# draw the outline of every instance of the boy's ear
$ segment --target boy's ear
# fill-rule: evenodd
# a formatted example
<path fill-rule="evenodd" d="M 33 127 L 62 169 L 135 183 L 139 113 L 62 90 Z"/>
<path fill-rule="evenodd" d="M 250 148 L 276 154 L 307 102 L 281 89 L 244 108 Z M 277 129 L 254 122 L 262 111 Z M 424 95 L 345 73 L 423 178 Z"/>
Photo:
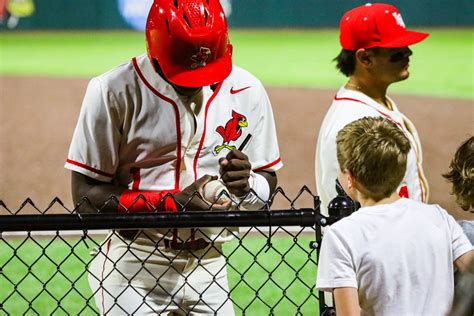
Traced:
<path fill-rule="evenodd" d="M 355 178 L 351 172 L 350 171 L 346 171 L 345 174 L 347 177 L 348 188 L 351 189 L 355 188 L 356 186 L 356 182 Z"/>

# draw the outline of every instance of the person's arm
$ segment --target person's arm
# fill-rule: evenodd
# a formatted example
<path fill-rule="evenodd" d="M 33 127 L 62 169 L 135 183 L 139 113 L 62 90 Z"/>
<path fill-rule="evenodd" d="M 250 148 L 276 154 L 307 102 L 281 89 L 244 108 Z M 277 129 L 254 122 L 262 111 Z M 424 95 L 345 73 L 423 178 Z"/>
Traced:
<path fill-rule="evenodd" d="M 230 193 L 238 197 L 246 197 L 247 195 L 245 206 L 249 206 L 251 208 L 260 208 L 272 195 L 277 185 L 277 176 L 275 172 L 260 171 L 254 172 L 251 169 L 251 164 L 247 156 L 239 150 L 232 150 L 225 158 L 219 159 L 221 180 L 225 183 Z M 252 195 L 248 196 L 248 194 L 251 189 L 255 192 L 258 197 Z"/>
<path fill-rule="evenodd" d="M 77 172 L 73 171 L 71 173 L 71 186 L 73 202 L 77 209 L 81 213 L 95 213 L 98 209 L 102 212 L 117 212 L 118 205 L 117 201 L 125 189 L 121 187 L 108 183 L 96 180 Z M 113 195 L 118 199 L 110 199 Z"/>
<path fill-rule="evenodd" d="M 200 198 L 192 198 L 195 192 L 202 192 L 202 189 L 206 183 L 217 178 L 209 175 L 205 175 L 181 191 L 172 190 L 166 191 L 132 191 L 122 187 L 117 186 L 111 183 L 102 182 L 73 171 L 71 178 L 71 183 L 73 200 L 77 211 L 81 213 L 112 212 L 142 212 L 153 211 L 156 206 L 158 211 L 175 211 L 184 206 L 188 211 L 199 210 L 210 210 L 210 205 Z M 211 206 L 213 210 L 223 210 L 228 209 L 230 203 L 219 205 L 215 204 Z M 140 194 L 144 199 L 139 198 Z M 173 194 L 173 198 L 169 197 Z"/>
<path fill-rule="evenodd" d="M 474 260 L 474 250 L 472 250 L 465 253 L 456 259 L 454 262 L 455 267 L 460 271 L 464 273 L 465 272 L 467 272 L 472 262 L 473 264 Z"/>
<path fill-rule="evenodd" d="M 345 287 L 343 288 L 334 288 L 334 296 L 336 311 L 337 316 L 351 316 L 360 315 L 360 309 L 357 288 Z"/>
<path fill-rule="evenodd" d="M 242 152 L 234 149 L 233 151 L 229 152 L 227 156 L 219 161 L 220 165 L 220 171 L 221 177 L 229 190 L 229 192 L 237 196 L 241 196 L 246 194 L 251 189 L 251 185 L 249 181 L 251 174 L 251 164 L 248 157 Z M 277 184 L 277 177 L 275 172 L 257 171 L 256 173 L 264 177 L 268 183 L 270 195 L 274 192 Z"/>

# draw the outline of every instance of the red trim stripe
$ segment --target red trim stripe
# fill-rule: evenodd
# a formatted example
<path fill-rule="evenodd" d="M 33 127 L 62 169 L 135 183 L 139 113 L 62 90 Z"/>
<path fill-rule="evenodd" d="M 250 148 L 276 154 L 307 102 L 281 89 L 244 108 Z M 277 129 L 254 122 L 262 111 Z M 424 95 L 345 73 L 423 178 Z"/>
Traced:
<path fill-rule="evenodd" d="M 132 168 L 131 171 L 133 175 L 133 179 L 132 190 L 136 191 L 140 190 L 139 189 L 141 178 L 140 169 L 138 168 Z"/>
<path fill-rule="evenodd" d="M 202 134 L 198 148 L 198 149 L 194 158 L 193 167 L 194 175 L 194 179 L 196 182 L 197 178 L 197 161 L 203 146 L 204 140 L 206 135 L 207 123 L 207 116 L 210 105 L 219 92 L 222 85 L 222 82 L 217 85 L 217 86 L 213 94 L 206 104 L 204 122 L 203 134 Z"/>
<path fill-rule="evenodd" d="M 357 99 L 349 98 L 338 98 L 337 95 L 334 98 L 334 100 L 338 101 L 342 101 L 345 100 L 357 102 L 368 105 L 367 103 Z"/>
<path fill-rule="evenodd" d="M 111 178 L 113 177 L 113 174 L 110 174 L 99 170 L 81 163 L 68 159 L 65 161 L 68 163 L 82 168 L 93 172 L 99 175 L 105 176 Z"/>
<path fill-rule="evenodd" d="M 403 126 L 399 123 L 393 120 L 391 117 L 384 113 L 380 111 L 371 105 L 367 103 L 357 99 L 349 98 L 339 98 L 336 96 L 335 95 L 334 100 L 339 101 L 345 100 L 350 101 L 361 103 L 370 107 L 377 111 L 379 114 L 388 119 L 397 125 L 397 126 L 401 127 Z"/>
<path fill-rule="evenodd" d="M 175 189 L 178 190 L 179 188 L 180 171 L 181 159 L 181 134 L 180 121 L 179 110 L 177 104 L 171 99 L 163 95 L 156 90 L 146 79 L 139 68 L 135 56 L 132 60 L 133 65 L 137 73 L 140 78 L 149 89 L 156 95 L 160 98 L 172 105 L 175 111 L 176 124 L 177 142 L 177 158 L 175 170 Z"/>
<path fill-rule="evenodd" d="M 110 249 L 111 238 L 107 242 L 107 248 L 103 264 L 101 274 L 101 281 L 102 285 L 101 286 L 102 308 L 102 313 L 105 314 L 105 308 L 104 289 L 104 283 L 103 285 L 104 278 L 105 266 Z"/>
<path fill-rule="evenodd" d="M 253 170 L 254 172 L 261 171 L 265 169 L 269 168 L 279 163 L 280 161 L 281 163 L 281 158 L 278 158 L 278 159 L 268 164 L 261 167 L 257 168 Z"/>

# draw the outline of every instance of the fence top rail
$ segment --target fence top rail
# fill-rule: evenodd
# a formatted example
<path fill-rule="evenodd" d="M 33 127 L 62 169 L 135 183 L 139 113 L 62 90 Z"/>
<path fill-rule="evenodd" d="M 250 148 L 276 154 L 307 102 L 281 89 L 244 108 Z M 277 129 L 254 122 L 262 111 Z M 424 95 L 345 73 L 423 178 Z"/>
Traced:
<path fill-rule="evenodd" d="M 324 226 L 329 223 L 330 219 L 323 216 L 316 209 L 309 209 L 286 210 L 238 211 L 212 211 L 165 213 L 144 213 L 122 214 L 111 213 L 81 214 L 53 214 L 31 215 L 10 215 L 0 216 L 0 232 L 28 231 L 75 230 L 131 229 L 161 228 L 228 227 L 291 226 L 309 227 L 317 225 Z"/>

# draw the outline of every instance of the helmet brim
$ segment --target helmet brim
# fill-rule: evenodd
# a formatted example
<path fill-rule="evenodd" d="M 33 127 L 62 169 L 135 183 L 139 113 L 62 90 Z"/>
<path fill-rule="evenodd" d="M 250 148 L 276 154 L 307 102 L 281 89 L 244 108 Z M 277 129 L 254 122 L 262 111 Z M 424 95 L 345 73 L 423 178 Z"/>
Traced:
<path fill-rule="evenodd" d="M 223 81 L 228 77 L 232 70 L 232 49 L 230 44 L 229 47 L 224 55 L 219 59 L 212 61 L 201 67 L 193 69 L 187 68 L 180 64 L 164 63 L 163 64 L 158 61 L 163 72 L 163 73 L 168 81 L 175 85 L 185 87 L 200 87 L 209 86 Z"/>

